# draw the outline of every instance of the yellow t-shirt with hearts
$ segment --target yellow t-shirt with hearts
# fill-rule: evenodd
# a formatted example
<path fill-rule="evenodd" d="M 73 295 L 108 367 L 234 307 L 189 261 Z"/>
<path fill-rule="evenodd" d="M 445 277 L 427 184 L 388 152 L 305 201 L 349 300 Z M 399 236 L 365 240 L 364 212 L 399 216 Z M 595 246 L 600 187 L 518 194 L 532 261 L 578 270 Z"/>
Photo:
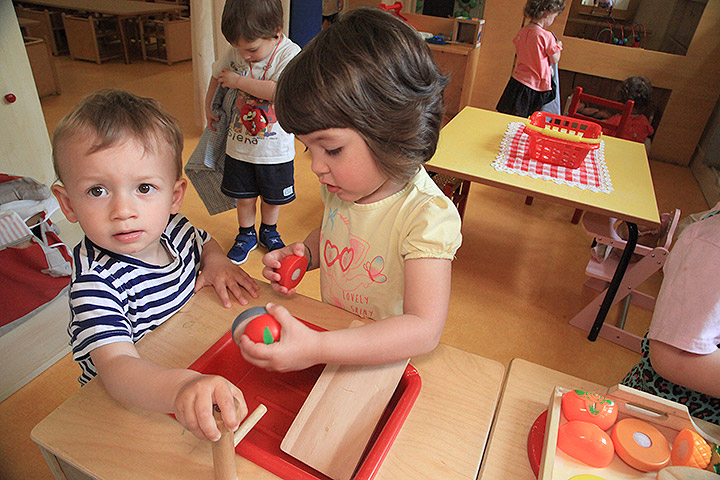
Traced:
<path fill-rule="evenodd" d="M 359 204 L 343 201 L 322 186 L 322 198 L 325 205 L 320 240 L 319 260 L 322 300 L 363 317 L 378 320 L 403 313 L 404 273 L 404 260 L 421 258 L 453 259 L 461 243 L 460 218 L 456 208 L 431 179 L 422 167 L 405 188 L 389 197 L 371 204 Z"/>

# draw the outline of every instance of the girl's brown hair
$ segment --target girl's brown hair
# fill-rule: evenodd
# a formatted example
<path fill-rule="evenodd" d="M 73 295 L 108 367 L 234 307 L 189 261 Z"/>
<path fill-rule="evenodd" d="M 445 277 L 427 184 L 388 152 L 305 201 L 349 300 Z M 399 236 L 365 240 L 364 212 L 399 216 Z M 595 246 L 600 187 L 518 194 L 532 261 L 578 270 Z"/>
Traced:
<path fill-rule="evenodd" d="M 415 30 L 397 17 L 377 8 L 361 7 L 342 15 L 338 21 L 317 35 L 285 68 L 278 81 L 275 104 L 278 121 L 287 132 L 302 134 L 332 128 L 351 128 L 358 132 L 367 144 L 381 171 L 393 179 L 405 183 L 416 173 L 419 166 L 430 159 L 435 152 L 444 111 L 443 93 L 448 81 L 435 64 L 428 47 Z"/>
<path fill-rule="evenodd" d="M 562 12 L 566 5 L 566 0 L 528 0 L 524 8 L 524 14 L 531 19 L 539 19 L 548 13 L 553 13 Z"/>
<path fill-rule="evenodd" d="M 65 142 L 71 141 L 75 135 L 87 135 L 96 137 L 89 154 L 114 146 L 130 137 L 140 143 L 146 151 L 156 153 L 164 146 L 170 148 L 175 165 L 177 180 L 182 176 L 182 162 L 183 134 L 176 121 L 157 101 L 151 98 L 139 97 L 126 91 L 115 89 L 104 89 L 88 95 L 69 113 L 64 117 L 56 127 L 53 134 L 53 163 L 56 175 L 61 180 L 58 156 Z"/>

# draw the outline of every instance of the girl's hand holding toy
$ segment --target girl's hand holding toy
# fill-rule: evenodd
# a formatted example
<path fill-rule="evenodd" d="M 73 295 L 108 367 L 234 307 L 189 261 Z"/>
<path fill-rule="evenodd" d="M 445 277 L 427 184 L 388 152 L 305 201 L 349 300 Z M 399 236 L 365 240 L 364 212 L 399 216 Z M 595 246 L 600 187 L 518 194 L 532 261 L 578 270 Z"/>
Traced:
<path fill-rule="evenodd" d="M 295 293 L 295 287 L 302 279 L 308 267 L 308 260 L 305 255 L 306 247 L 301 241 L 268 253 L 263 257 L 262 261 L 265 266 L 262 273 L 265 278 L 270 281 L 272 287 L 276 292 L 287 295 L 291 295 Z"/>
<path fill-rule="evenodd" d="M 320 332 L 313 330 L 291 315 L 286 308 L 269 303 L 266 308 L 258 307 L 242 313 L 233 324 L 232 331 L 233 340 L 240 347 L 242 354 L 246 361 L 258 367 L 266 370 L 283 372 L 300 370 L 314 365 L 318 363 L 313 356 L 313 352 L 320 352 L 319 343 Z M 254 324 L 257 320 L 263 322 L 257 329 L 262 331 L 261 336 L 250 331 L 256 329 Z M 279 330 L 275 335 L 273 323 L 279 324 Z M 266 324 L 267 316 L 274 320 Z"/>

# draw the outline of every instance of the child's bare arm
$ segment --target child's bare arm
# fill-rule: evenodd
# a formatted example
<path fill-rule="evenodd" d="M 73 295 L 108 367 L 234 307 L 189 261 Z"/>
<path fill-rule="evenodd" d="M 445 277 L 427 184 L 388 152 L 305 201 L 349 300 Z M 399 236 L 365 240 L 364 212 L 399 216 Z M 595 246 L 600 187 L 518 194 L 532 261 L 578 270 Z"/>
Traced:
<path fill-rule="evenodd" d="M 215 441 L 221 437 L 212 413 L 214 403 L 221 409 L 223 421 L 233 432 L 248 411 L 241 391 L 221 376 L 204 375 L 190 370 L 165 368 L 147 360 L 140 358 L 133 342 L 116 342 L 96 348 L 90 355 L 103 383 L 109 394 L 118 401 L 126 405 L 159 412 L 175 414 L 178 421 L 200 439 L 206 438 Z M 240 404 L 240 416 L 236 414 L 234 399 Z"/>
<path fill-rule="evenodd" d="M 256 282 L 241 268 L 233 264 L 226 256 L 217 242 L 212 239 L 205 243 L 201 257 L 201 271 L 197 278 L 195 288 L 196 292 L 205 286 L 212 285 L 225 307 L 229 309 L 232 305 L 228 291 L 244 306 L 248 303 L 243 291 L 256 299 L 258 295 L 258 287 Z"/>
<path fill-rule="evenodd" d="M 713 353 L 704 355 L 691 353 L 659 341 L 650 340 L 650 359 L 654 369 L 663 377 L 672 382 L 690 389 L 715 397 L 720 397 L 720 349 Z"/>
<path fill-rule="evenodd" d="M 218 75 L 217 82 L 223 86 L 240 90 L 258 98 L 270 101 L 274 101 L 276 85 L 276 82 L 272 80 L 262 80 L 253 78 L 249 76 L 240 75 L 229 69 L 223 69 L 221 73 Z"/>
<path fill-rule="evenodd" d="M 211 76 L 205 100 L 205 113 L 206 117 L 207 125 L 211 130 L 215 131 L 214 122 L 220 119 L 212 111 L 212 101 L 218 86 L 218 79 Z"/>
<path fill-rule="evenodd" d="M 271 370 L 286 371 L 296 370 L 320 363 L 343 364 L 383 364 L 405 359 L 432 351 L 438 343 L 446 320 L 450 294 L 451 261 L 439 259 L 416 259 L 405 262 L 404 314 L 369 323 L 362 327 L 326 332 L 314 332 L 297 321 L 283 307 L 269 306 L 268 310 L 281 324 L 281 337 L 279 342 L 269 345 L 254 344 L 248 337 L 241 337 L 241 346 L 246 359 L 259 367 Z"/>

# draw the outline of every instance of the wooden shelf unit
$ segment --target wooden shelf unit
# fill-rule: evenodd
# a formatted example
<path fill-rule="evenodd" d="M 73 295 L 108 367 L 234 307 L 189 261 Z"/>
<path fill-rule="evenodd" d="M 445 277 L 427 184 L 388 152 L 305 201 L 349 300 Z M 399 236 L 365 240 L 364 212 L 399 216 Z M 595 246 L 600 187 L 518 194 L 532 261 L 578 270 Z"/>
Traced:
<path fill-rule="evenodd" d="M 451 39 L 445 44 L 428 44 L 437 64 L 444 73 L 450 76 L 450 82 L 445 91 L 445 98 L 446 112 L 448 116 L 454 116 L 464 107 L 469 104 L 470 96 L 474 86 L 480 47 L 480 38 L 484 21 L 480 19 L 465 19 L 445 18 L 409 13 L 403 13 L 409 23 L 419 31 L 441 36 Z"/>

